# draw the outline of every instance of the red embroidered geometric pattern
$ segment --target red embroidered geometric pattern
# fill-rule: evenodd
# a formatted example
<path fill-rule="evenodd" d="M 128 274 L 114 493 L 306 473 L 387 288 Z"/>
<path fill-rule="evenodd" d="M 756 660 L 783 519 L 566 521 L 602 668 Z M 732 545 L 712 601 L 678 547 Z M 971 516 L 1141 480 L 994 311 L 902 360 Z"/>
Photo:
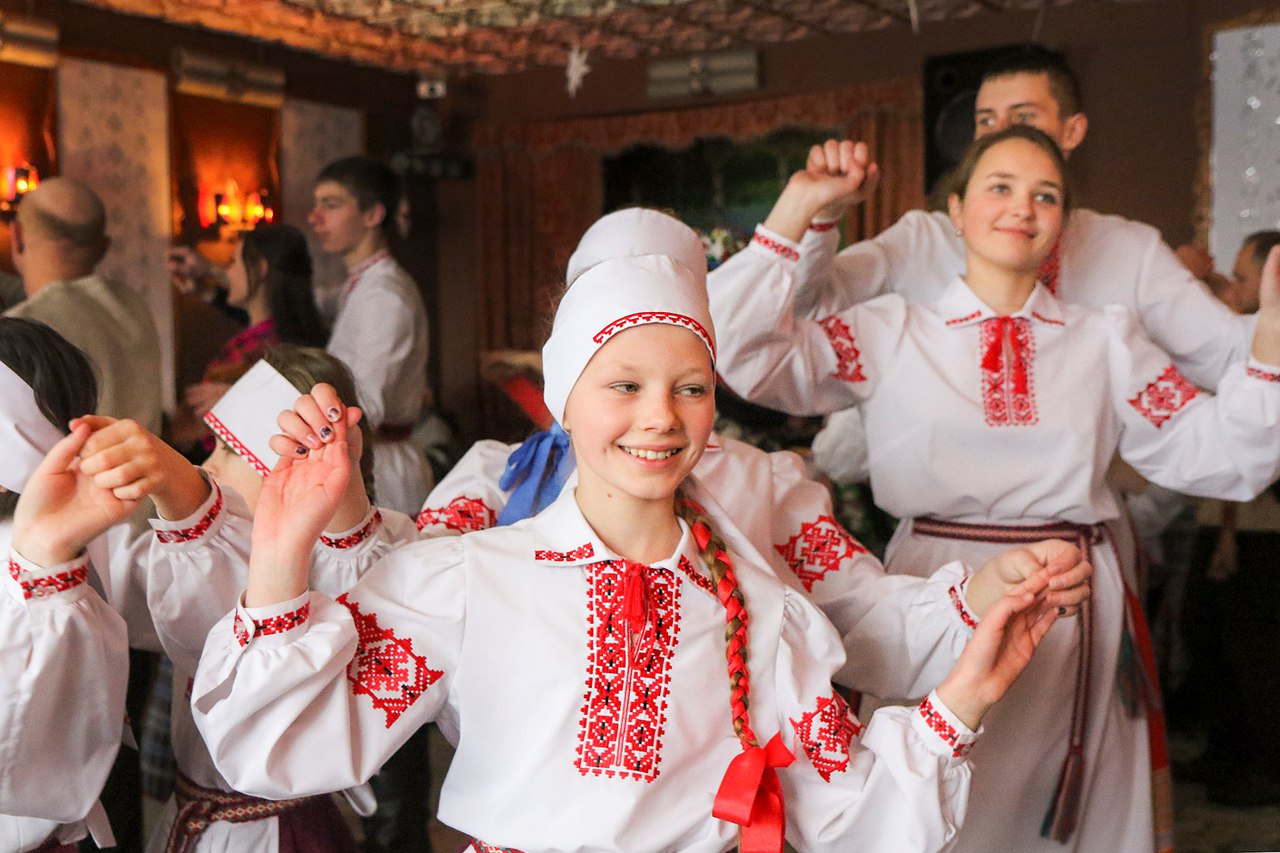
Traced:
<path fill-rule="evenodd" d="M 310 606 L 308 601 L 295 610 L 260 621 L 253 619 L 253 632 L 251 633 L 246 629 L 238 612 L 233 620 L 233 631 L 238 642 L 243 648 L 253 637 L 281 633 L 304 623 L 309 617 Z"/>
<path fill-rule="evenodd" d="M 694 584 L 709 594 L 715 596 L 715 591 L 712 585 L 710 578 L 696 571 L 687 559 L 682 555 L 678 562 L 678 567 L 682 573 L 686 575 Z"/>
<path fill-rule="evenodd" d="M 815 710 L 804 713 L 800 720 L 790 720 L 802 747 L 812 764 L 824 781 L 830 782 L 834 772 L 847 772 L 852 739 L 860 735 L 862 726 L 853 714 L 844 698 L 835 692 L 829 697 L 820 697 L 817 701 Z"/>
<path fill-rule="evenodd" d="M 238 455 L 250 463 L 261 476 L 265 477 L 269 475 L 271 469 L 242 443 L 210 410 L 204 416 L 205 423 Z"/>
<path fill-rule="evenodd" d="M 809 230 L 820 233 L 832 231 L 837 228 L 839 224 L 839 220 L 832 220 L 830 221 L 811 222 L 808 227 Z"/>
<path fill-rule="evenodd" d="M 690 329 L 700 336 L 714 358 L 716 350 L 714 342 L 711 336 L 700 322 L 683 314 L 661 311 L 645 311 L 631 314 L 613 321 L 594 335 L 593 342 L 601 344 L 623 329 L 638 325 L 658 323 L 682 326 Z"/>
<path fill-rule="evenodd" d="M 779 241 L 769 237 L 757 231 L 753 236 L 752 241 L 788 260 L 799 261 L 799 252 Z"/>
<path fill-rule="evenodd" d="M 1247 375 L 1251 377 L 1270 382 L 1280 382 L 1280 373 L 1271 372 L 1250 366 L 1247 369 Z"/>
<path fill-rule="evenodd" d="M 448 529 L 466 533 L 490 528 L 496 525 L 497 513 L 486 505 L 483 500 L 476 498 L 457 497 L 446 506 L 439 508 L 423 508 L 417 519 L 417 528 L 421 530 L 431 525 L 441 525 Z"/>
<path fill-rule="evenodd" d="M 637 634 L 630 630 L 624 612 L 624 590 L 627 567 L 624 561 L 604 561 L 588 566 L 588 621 L 590 632 L 588 668 L 575 765 L 581 773 L 648 781 L 658 777 L 663 733 L 665 726 L 672 654 L 677 643 L 680 585 L 669 572 L 647 567 L 644 575 L 646 614 L 644 629 Z"/>
<path fill-rule="evenodd" d="M 967 754 L 972 747 L 972 743 L 960 743 L 960 737 L 957 731 L 951 725 L 933 706 L 930 699 L 926 697 L 919 706 L 919 710 L 922 716 L 931 729 L 937 734 L 951 747 L 953 757 L 961 757 Z"/>
<path fill-rule="evenodd" d="M 949 588 L 949 595 L 952 603 L 959 614 L 962 621 L 971 629 L 976 629 L 977 623 L 968 609 L 961 594 L 961 589 L 968 579 L 967 577 L 963 580 Z"/>
<path fill-rule="evenodd" d="M 549 550 L 535 550 L 534 559 L 538 561 L 565 562 L 574 562 L 590 558 L 595 555 L 592 543 L 588 542 L 572 550 L 564 552 Z"/>
<path fill-rule="evenodd" d="M 9 574 L 19 585 L 23 593 L 24 600 L 49 597 L 68 590 L 87 582 L 87 563 L 66 571 L 47 576 L 35 577 L 31 572 L 21 569 L 18 563 L 10 557 L 9 564 Z"/>
<path fill-rule="evenodd" d="M 1056 295 L 1059 285 L 1060 273 L 1061 235 L 1052 247 L 1050 254 L 1046 256 L 1038 270 L 1037 279 L 1044 284 L 1051 294 Z"/>
<path fill-rule="evenodd" d="M 358 633 L 358 648 L 346 674 L 355 694 L 368 696 L 374 707 L 385 712 L 387 729 L 443 675 L 442 671 L 430 669 L 422 657 L 414 653 L 411 639 L 397 637 L 391 629 L 379 627 L 375 613 L 362 614 L 357 603 L 350 601 L 345 593 L 336 600 L 350 611 Z"/>
<path fill-rule="evenodd" d="M 1128 401 L 1140 414 L 1158 428 L 1197 396 L 1199 390 L 1182 376 L 1180 372 L 1171 363 L 1160 376 L 1149 384 L 1132 399 Z"/>
<path fill-rule="evenodd" d="M 831 316 L 819 322 L 819 326 L 823 329 L 837 357 L 837 368 L 833 375 L 837 378 L 850 382 L 858 382 L 866 380 L 860 364 L 860 354 L 848 325 L 836 316 Z"/>
<path fill-rule="evenodd" d="M 1036 424 L 1038 420 L 1032 371 L 1036 348 L 1034 336 L 1029 321 L 1024 318 L 997 317 L 985 320 L 979 325 L 983 400 L 986 423 L 990 426 L 1023 426 Z"/>
<path fill-rule="evenodd" d="M 1052 319 L 1041 314 L 1033 310 L 1032 315 L 1035 319 L 1047 324 L 1059 326 L 1066 326 L 1063 321 Z"/>
<path fill-rule="evenodd" d="M 813 585 L 829 572 L 835 571 L 843 560 L 849 559 L 859 553 L 868 553 L 867 549 L 855 539 L 832 517 L 824 515 L 818 517 L 815 521 L 802 523 L 799 534 L 791 537 L 785 545 L 774 546 L 803 584 L 807 591 L 812 592 Z"/>
<path fill-rule="evenodd" d="M 521 851 L 511 848 L 499 847 L 487 844 L 476 839 L 472 839 L 471 848 L 480 853 L 521 853 Z"/>
<path fill-rule="evenodd" d="M 215 495 L 214 501 L 210 508 L 194 526 L 177 530 L 155 530 L 156 536 L 158 541 L 165 544 L 171 544 L 196 540 L 202 537 L 208 530 L 222 509 L 223 499 L 221 491 L 216 482 L 210 481 Z"/>
<path fill-rule="evenodd" d="M 382 517 L 379 510 L 375 509 L 372 517 L 358 530 L 346 536 L 335 538 L 321 535 L 320 540 L 324 546 L 336 549 L 348 549 L 354 547 L 367 539 L 382 524 Z"/>
<path fill-rule="evenodd" d="M 968 322 L 981 316 L 981 311 L 975 311 L 965 316 L 951 319 L 946 321 L 945 325 L 950 326 L 959 325 Z"/>

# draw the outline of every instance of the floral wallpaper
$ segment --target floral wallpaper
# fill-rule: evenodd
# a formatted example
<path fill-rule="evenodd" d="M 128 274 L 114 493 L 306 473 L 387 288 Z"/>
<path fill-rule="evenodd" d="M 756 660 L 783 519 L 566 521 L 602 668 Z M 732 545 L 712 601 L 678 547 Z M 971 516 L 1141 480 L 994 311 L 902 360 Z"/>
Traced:
<path fill-rule="evenodd" d="M 286 100 L 281 110 L 280 125 L 280 167 L 283 221 L 307 231 L 306 218 L 311 208 L 315 178 L 327 164 L 339 158 L 364 153 L 364 124 L 362 111 L 297 100 Z M 336 301 L 346 275 L 340 259 L 320 253 L 313 243 L 312 249 L 318 300 L 323 315 L 330 323 L 336 310 Z"/>
<path fill-rule="evenodd" d="M 160 336 L 166 405 L 172 409 L 174 398 L 173 326 L 169 279 L 165 259 L 171 241 L 172 219 L 170 179 L 167 82 L 164 73 L 86 60 L 63 57 L 58 66 L 59 173 L 87 182 L 102 198 L 108 213 L 107 229 L 112 245 L 99 270 L 106 277 L 121 280 L 147 294 Z"/>

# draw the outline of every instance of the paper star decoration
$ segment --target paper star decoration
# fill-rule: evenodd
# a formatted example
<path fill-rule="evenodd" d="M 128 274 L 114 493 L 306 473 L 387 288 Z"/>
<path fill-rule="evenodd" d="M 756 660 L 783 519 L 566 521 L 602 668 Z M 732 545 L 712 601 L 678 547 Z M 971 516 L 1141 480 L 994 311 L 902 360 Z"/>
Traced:
<path fill-rule="evenodd" d="M 590 71 L 591 67 L 587 62 L 588 53 L 575 43 L 569 50 L 568 61 L 566 68 L 566 90 L 570 97 L 575 97 L 582 85 L 585 77 Z"/>

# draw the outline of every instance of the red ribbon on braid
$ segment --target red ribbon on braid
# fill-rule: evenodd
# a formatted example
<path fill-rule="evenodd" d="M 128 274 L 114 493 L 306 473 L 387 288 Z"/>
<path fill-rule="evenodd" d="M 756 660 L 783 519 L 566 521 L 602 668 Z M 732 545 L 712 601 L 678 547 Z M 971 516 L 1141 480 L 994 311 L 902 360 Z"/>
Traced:
<path fill-rule="evenodd" d="M 765 747 L 748 747 L 730 763 L 715 798 L 713 812 L 715 817 L 741 826 L 741 853 L 780 853 L 784 848 L 785 824 L 785 802 L 776 768 L 789 766 L 795 757 L 782 741 L 780 732 L 772 738 Z"/>

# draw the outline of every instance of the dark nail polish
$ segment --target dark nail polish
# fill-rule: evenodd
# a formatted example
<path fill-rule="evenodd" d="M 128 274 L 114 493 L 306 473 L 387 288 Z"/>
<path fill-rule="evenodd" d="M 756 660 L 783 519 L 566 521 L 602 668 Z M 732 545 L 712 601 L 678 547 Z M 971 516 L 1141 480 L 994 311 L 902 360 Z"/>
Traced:
<path fill-rule="evenodd" d="M 326 415 L 331 422 L 337 422 L 341 414 L 337 407 L 329 407 L 326 411 Z"/>
<path fill-rule="evenodd" d="M 326 426 L 320 430 L 320 437 L 326 441 L 332 437 L 333 431 L 330 427 Z"/>
<path fill-rule="evenodd" d="M 307 448 L 300 446 L 295 446 L 295 453 L 300 456 L 305 456 L 308 452 Z"/>

